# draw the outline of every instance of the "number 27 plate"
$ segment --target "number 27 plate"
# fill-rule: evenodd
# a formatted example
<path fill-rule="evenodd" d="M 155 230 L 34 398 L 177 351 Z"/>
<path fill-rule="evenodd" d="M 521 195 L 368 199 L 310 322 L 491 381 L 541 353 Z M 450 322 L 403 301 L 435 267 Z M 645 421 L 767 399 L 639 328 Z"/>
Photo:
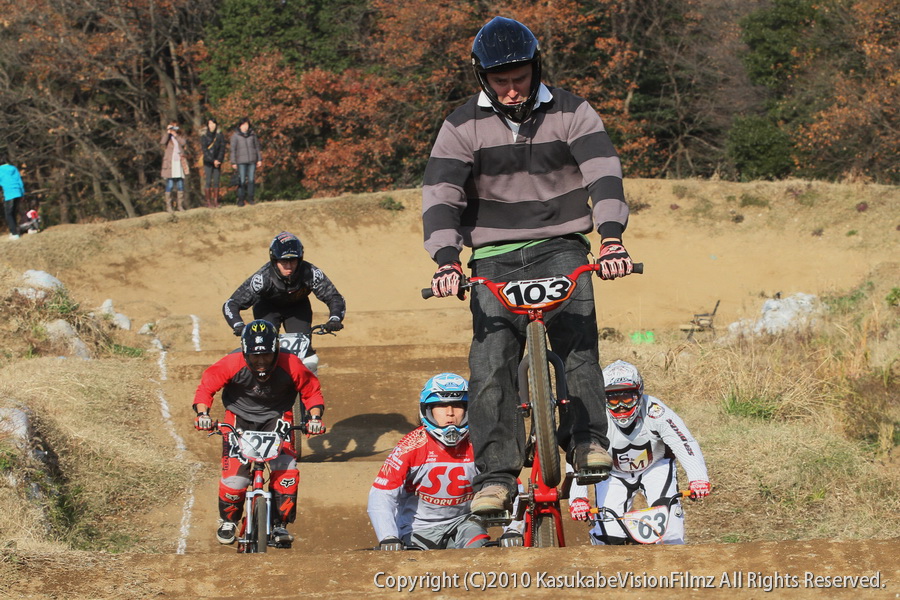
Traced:
<path fill-rule="evenodd" d="M 557 276 L 549 278 L 530 280 L 511 281 L 504 285 L 501 292 L 506 302 L 511 306 L 522 308 L 540 308 L 555 303 L 561 302 L 569 296 L 574 288 L 574 282 L 566 276 Z"/>

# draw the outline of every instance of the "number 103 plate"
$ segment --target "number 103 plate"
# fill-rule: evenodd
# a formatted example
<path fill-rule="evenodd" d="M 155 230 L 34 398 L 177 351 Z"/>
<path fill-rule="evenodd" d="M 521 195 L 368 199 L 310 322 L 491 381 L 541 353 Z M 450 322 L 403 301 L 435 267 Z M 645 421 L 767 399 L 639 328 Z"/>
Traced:
<path fill-rule="evenodd" d="M 501 291 L 505 300 L 510 306 L 522 308 L 541 308 L 551 304 L 562 302 L 571 294 L 574 288 L 574 282 L 566 276 L 557 276 L 549 278 L 530 280 L 511 281 L 505 284 Z"/>

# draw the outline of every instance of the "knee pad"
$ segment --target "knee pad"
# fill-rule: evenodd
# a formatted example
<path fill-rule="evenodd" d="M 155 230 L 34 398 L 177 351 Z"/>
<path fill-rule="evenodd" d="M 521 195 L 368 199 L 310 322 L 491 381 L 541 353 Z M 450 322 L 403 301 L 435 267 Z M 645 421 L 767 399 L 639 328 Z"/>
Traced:
<path fill-rule="evenodd" d="M 296 469 L 288 469 L 286 470 L 273 470 L 270 484 L 273 492 L 281 494 L 297 496 L 299 481 L 299 471 Z"/>
<path fill-rule="evenodd" d="M 218 500 L 219 516 L 224 520 L 233 522 L 237 522 L 240 518 L 243 508 L 245 496 L 245 488 L 238 489 L 229 487 L 220 481 Z"/>

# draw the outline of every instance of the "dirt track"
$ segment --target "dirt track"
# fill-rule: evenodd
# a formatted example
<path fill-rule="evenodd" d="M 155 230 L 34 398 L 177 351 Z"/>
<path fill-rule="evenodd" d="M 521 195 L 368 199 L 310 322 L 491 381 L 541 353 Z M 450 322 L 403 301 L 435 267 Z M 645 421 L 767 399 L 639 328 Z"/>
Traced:
<path fill-rule="evenodd" d="M 265 576 L 265 598 L 322 597 L 391 591 L 400 576 L 439 576 L 418 581 L 419 590 L 436 597 L 459 597 L 496 578 L 492 595 L 559 596 L 555 583 L 580 596 L 603 583 L 605 595 L 641 598 L 662 591 L 684 597 L 847 597 L 900 598 L 900 538 L 849 542 L 821 541 L 744 544 L 703 543 L 681 547 L 591 548 L 581 528 L 567 528 L 570 547 L 563 549 L 523 549 L 384 554 L 366 550 L 376 542 L 365 514 L 365 498 L 377 467 L 398 438 L 416 425 L 415 397 L 424 380 L 439 371 L 467 373 L 468 311 L 455 299 L 425 303 L 417 295 L 433 269 L 422 248 L 414 195 L 397 196 L 411 207 L 403 214 L 371 213 L 365 219 L 339 203 L 310 203 L 301 210 L 281 203 L 244 210 L 224 208 L 212 219 L 199 209 L 173 220 L 159 214 L 143 218 L 139 237 L 135 224 L 110 224 L 102 235 L 127 240 L 133 253 L 53 271 L 87 304 L 98 304 L 108 297 L 137 323 L 156 321 L 166 350 L 167 379 L 161 383 L 175 429 L 198 467 L 194 486 L 147 522 L 172 536 L 172 552 L 159 555 L 67 554 L 63 556 L 26 554 L 20 583 L 0 593 L 1 598 L 245 598 L 249 590 L 240 573 Z M 282 227 L 302 235 L 309 260 L 325 270 L 348 299 L 347 328 L 337 337 L 317 340 L 330 434 L 304 446 L 296 547 L 259 556 L 240 556 L 214 542 L 218 444 L 193 430 L 190 400 L 202 370 L 236 345 L 218 310 L 231 290 L 265 261 L 266 243 Z M 825 268 L 839 258 L 860 272 L 872 266 L 876 252 L 866 245 L 852 252 L 814 238 L 787 240 L 772 232 L 771 243 L 790 244 L 778 269 L 759 260 L 760 230 L 697 232 L 673 225 L 667 213 L 658 219 L 633 219 L 630 250 L 650 266 L 647 276 L 600 286 L 601 320 L 623 331 L 670 328 L 722 298 L 722 324 L 755 313 L 760 292 L 820 292 L 857 283 L 858 276 Z M 876 590 L 823 588 L 823 576 L 879 576 Z M 21 241 L 40 255 L 39 245 L 54 243 L 54 230 Z M 695 284 L 686 285 L 684 272 L 693 272 Z M 103 244 L 119 249 L 116 240 L 105 239 Z M 622 578 L 627 589 L 612 588 Z"/>

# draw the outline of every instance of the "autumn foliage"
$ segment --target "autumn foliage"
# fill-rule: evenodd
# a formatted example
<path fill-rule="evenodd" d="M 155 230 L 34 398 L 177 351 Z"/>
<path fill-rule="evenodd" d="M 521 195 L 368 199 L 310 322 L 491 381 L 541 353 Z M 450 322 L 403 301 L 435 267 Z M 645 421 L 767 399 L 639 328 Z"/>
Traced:
<path fill-rule="evenodd" d="M 715 0 L 573 0 L 502 2 L 443 0 L 427 3 L 396 0 L 281 0 L 276 5 L 267 0 L 36 0 L 24 4 L 0 0 L 0 113 L 9 152 L 22 169 L 28 189 L 40 191 L 50 223 L 133 216 L 162 209 L 159 135 L 164 122 L 179 120 L 194 146 L 187 148 L 195 165 L 200 158 L 196 142 L 208 115 L 215 116 L 226 133 L 245 115 L 251 119 L 262 143 L 264 159 L 260 175 L 262 197 L 304 197 L 419 186 L 432 142 L 443 119 L 477 89 L 469 61 L 472 40 L 480 27 L 495 15 L 512 16 L 529 26 L 541 41 L 545 80 L 588 99 L 601 115 L 623 160 L 627 176 L 781 176 L 785 174 L 833 179 L 850 176 L 886 183 L 900 183 L 898 118 L 900 22 L 897 0 L 775 0 L 765 3 L 722 3 Z M 745 130 L 754 117 L 775 129 L 784 161 L 751 160 L 760 151 Z M 748 156 L 757 170 L 740 172 Z M 200 177 L 191 175 L 189 186 L 199 190 Z"/>

